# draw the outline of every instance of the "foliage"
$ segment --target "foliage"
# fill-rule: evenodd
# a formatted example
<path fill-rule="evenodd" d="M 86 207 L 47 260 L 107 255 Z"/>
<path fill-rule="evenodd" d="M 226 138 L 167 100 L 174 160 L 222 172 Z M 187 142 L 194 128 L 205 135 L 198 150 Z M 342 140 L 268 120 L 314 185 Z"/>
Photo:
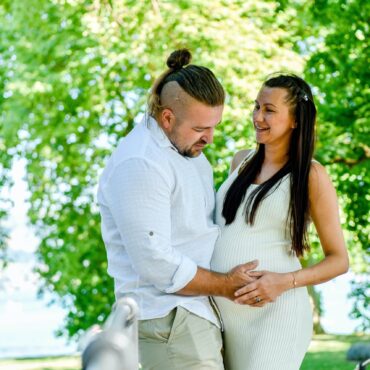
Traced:
<path fill-rule="evenodd" d="M 369 278 L 370 268 L 370 209 L 369 205 L 370 197 L 370 120 L 369 51 L 369 27 L 370 3 L 362 1 L 322 1 L 316 1 L 310 10 L 319 31 L 312 43 L 316 44 L 315 52 L 311 54 L 305 68 L 306 77 L 316 87 L 319 107 L 319 129 L 318 133 L 317 158 L 328 167 L 340 198 L 348 246 L 352 252 L 353 260 L 352 267 L 355 271 L 365 273 L 363 278 L 359 278 L 359 282 L 354 282 L 352 293 L 356 300 L 352 316 L 363 319 L 361 329 L 370 329 L 370 317 L 368 313 L 370 305 L 370 282 Z"/>
<path fill-rule="evenodd" d="M 271 72 L 286 70 L 301 73 L 304 66 L 302 38 L 309 32 L 302 22 L 302 1 L 182 0 L 178 1 L 88 0 L 28 0 L 26 8 L 22 0 L 3 0 L 0 6 L 0 82 L 1 178 L 9 182 L 8 170 L 15 154 L 27 159 L 27 180 L 31 196 L 29 217 L 41 240 L 38 252 L 40 264 L 38 270 L 44 282 L 42 289 L 55 292 L 69 312 L 62 332 L 71 338 L 98 321 L 104 321 L 113 302 L 113 284 L 106 272 L 106 256 L 100 234 L 99 216 L 95 201 L 97 180 L 107 158 L 121 137 L 127 134 L 145 110 L 146 95 L 154 79 L 164 69 L 166 57 L 174 49 L 185 46 L 193 51 L 194 63 L 209 66 L 221 80 L 229 94 L 223 122 L 206 154 L 214 165 L 217 187 L 227 175 L 228 163 L 236 149 L 252 146 L 254 141 L 250 121 L 252 105 L 261 82 Z M 329 135 L 319 141 L 319 157 L 325 163 L 333 163 L 333 174 L 339 178 L 345 174 L 339 169 L 347 164 L 330 160 L 339 152 L 343 160 L 361 157 L 361 147 L 353 153 L 337 141 L 327 157 L 324 148 L 333 137 Z M 345 125 L 340 125 L 323 111 L 322 125 L 331 133 L 344 133 Z M 357 180 L 348 181 L 355 187 L 338 188 L 344 198 L 363 193 Z M 357 116 L 351 135 L 363 143 L 360 116 Z M 332 85 L 319 85 L 322 81 L 309 75 L 322 94 L 330 94 Z M 347 225 L 358 210 L 346 207 Z M 363 175 L 359 166 L 355 175 Z M 359 214 L 361 223 L 366 213 Z M 358 229 L 351 229 L 354 238 Z"/>
<path fill-rule="evenodd" d="M 278 13 L 275 2 L 208 1 L 153 2 L 115 1 L 107 2 L 31 0 L 26 8 L 21 0 L 15 0 L 3 8 L 7 47 L 12 51 L 9 56 L 17 61 L 13 76 L 6 82 L 6 89 L 12 93 L 3 104 L 1 127 L 13 140 L 7 144 L 9 148 L 16 147 L 19 154 L 27 158 L 27 179 L 31 193 L 29 216 L 41 239 L 38 255 L 41 263 L 39 271 L 45 282 L 44 288 L 56 292 L 70 312 L 66 322 L 67 335 L 72 336 L 96 322 L 104 320 L 113 301 L 113 286 L 106 273 L 106 257 L 100 235 L 99 218 L 94 199 L 97 178 L 106 158 L 121 137 L 131 129 L 138 114 L 144 111 L 147 92 L 155 77 L 163 70 L 165 59 L 171 50 L 185 45 L 195 52 L 195 63 L 209 65 L 222 79 L 229 94 L 228 108 L 223 126 L 208 154 L 216 165 L 216 177 L 218 184 L 225 177 L 227 160 L 234 150 L 234 146 L 225 146 L 226 141 L 237 142 L 238 147 L 251 143 L 251 132 L 244 119 L 250 116 L 250 104 L 263 77 L 271 72 L 285 68 L 288 59 L 290 69 L 300 72 L 303 60 L 292 50 L 291 34 L 287 25 L 295 14 Z M 239 32 L 227 32 L 235 28 Z"/>
<path fill-rule="evenodd" d="M 0 187 L 1 191 L 0 196 L 0 221 L 1 219 L 0 228 L 0 269 L 6 265 L 7 258 L 6 253 L 6 248 L 9 231 L 7 227 L 5 226 L 9 210 L 11 205 L 5 193 L 5 189 L 11 185 L 10 172 L 12 161 L 12 149 L 8 150 L 5 140 L 5 135 L 1 134 L 4 132 L 4 127 L 0 125 Z M 2 113 L 4 104 L 9 93 L 6 89 L 7 79 L 11 76 L 13 72 L 12 68 L 13 62 L 11 59 L 10 51 L 6 47 L 6 43 L 4 39 L 5 34 L 3 32 L 2 26 L 0 21 L 0 110 Z M 5 14 L 5 9 L 0 7 L 0 19 L 4 18 Z"/>

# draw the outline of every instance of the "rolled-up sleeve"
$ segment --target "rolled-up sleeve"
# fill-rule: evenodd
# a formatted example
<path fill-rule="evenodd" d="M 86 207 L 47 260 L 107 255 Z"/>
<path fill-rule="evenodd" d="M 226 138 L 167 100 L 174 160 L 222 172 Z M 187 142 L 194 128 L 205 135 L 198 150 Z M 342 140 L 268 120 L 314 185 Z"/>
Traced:
<path fill-rule="evenodd" d="M 169 180 L 160 168 L 146 159 L 140 158 L 132 158 L 122 162 L 115 167 L 103 188 L 104 194 L 122 240 L 123 245 L 130 259 L 132 266 L 142 279 L 153 285 L 158 289 L 167 293 L 174 293 L 186 286 L 195 276 L 197 269 L 195 262 L 177 250 L 171 243 L 171 185 Z"/>

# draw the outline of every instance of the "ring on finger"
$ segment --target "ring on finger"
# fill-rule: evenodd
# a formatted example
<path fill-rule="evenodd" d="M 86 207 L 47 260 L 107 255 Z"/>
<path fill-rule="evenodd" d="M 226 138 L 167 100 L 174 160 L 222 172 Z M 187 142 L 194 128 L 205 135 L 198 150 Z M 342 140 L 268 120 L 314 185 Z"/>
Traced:
<path fill-rule="evenodd" d="M 256 298 L 255 296 L 255 303 L 257 303 L 261 302 L 262 299 L 261 298 L 257 296 Z"/>

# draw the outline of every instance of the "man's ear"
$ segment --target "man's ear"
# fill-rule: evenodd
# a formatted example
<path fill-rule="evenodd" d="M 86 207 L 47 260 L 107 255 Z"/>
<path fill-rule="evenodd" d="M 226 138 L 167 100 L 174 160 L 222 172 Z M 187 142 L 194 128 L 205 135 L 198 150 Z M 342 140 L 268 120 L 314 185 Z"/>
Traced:
<path fill-rule="evenodd" d="M 162 126 L 163 128 L 168 130 L 172 128 L 172 124 L 174 120 L 174 116 L 172 111 L 168 108 L 164 108 L 160 113 L 160 115 Z"/>

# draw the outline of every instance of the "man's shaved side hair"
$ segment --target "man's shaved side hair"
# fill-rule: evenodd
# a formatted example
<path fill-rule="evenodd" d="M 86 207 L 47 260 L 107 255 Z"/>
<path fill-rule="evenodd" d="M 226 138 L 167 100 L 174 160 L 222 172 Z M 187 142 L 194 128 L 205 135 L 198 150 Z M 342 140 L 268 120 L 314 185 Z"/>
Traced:
<path fill-rule="evenodd" d="M 225 100 L 225 94 L 224 89 L 211 70 L 205 67 L 189 64 L 191 57 L 191 53 L 186 49 L 181 49 L 173 52 L 167 60 L 168 70 L 164 72 L 157 78 L 152 87 L 148 102 L 148 109 L 151 116 L 156 117 L 166 107 L 173 109 L 176 113 L 180 114 L 190 103 L 192 99 L 211 107 L 223 105 Z"/>
<path fill-rule="evenodd" d="M 179 84 L 175 81 L 170 81 L 172 82 L 167 83 L 163 88 L 160 96 L 161 110 L 168 108 L 172 110 L 175 115 L 179 120 L 180 123 L 188 107 L 194 102 L 194 98 L 193 98 L 182 89 Z"/>

